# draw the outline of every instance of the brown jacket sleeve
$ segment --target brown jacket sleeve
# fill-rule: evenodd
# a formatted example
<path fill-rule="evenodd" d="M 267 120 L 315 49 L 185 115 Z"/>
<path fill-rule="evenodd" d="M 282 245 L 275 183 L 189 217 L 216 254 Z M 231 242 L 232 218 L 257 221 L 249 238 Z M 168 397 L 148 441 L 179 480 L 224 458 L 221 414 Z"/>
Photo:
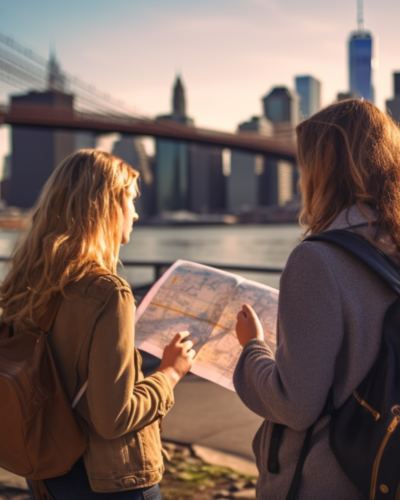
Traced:
<path fill-rule="evenodd" d="M 160 372 L 139 381 L 135 367 L 134 332 L 134 301 L 131 293 L 123 289 L 116 289 L 112 293 L 104 309 L 98 319 L 94 329 L 89 359 L 89 369 L 87 397 L 92 422 L 99 435 L 106 439 L 113 439 L 131 431 L 138 430 L 153 422 L 166 414 L 174 403 L 173 391 L 166 377 Z"/>

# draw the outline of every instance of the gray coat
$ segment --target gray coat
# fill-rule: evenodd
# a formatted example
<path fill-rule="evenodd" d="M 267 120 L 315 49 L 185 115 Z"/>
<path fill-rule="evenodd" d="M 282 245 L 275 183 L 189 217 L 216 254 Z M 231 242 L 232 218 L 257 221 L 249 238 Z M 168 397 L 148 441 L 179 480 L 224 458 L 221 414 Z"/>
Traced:
<path fill-rule="evenodd" d="M 317 420 L 325 404 L 330 387 L 333 387 L 334 404 L 337 408 L 351 395 L 373 365 L 379 350 L 384 314 L 396 297 L 374 272 L 356 258 L 341 248 L 324 242 L 302 242 L 291 253 L 281 278 L 277 326 L 277 349 L 275 358 L 264 342 L 253 340 L 246 345 L 235 370 L 234 384 L 239 396 L 246 406 L 265 419 L 252 442 L 260 475 L 257 486 L 257 499 L 284 500 L 290 485 L 307 428 Z M 330 449 L 328 439 L 329 417 L 323 417 L 315 426 L 309 454 L 305 462 L 298 496 L 298 500 L 358 500 L 363 498 L 343 472 Z M 272 474 L 267 471 L 268 451 L 273 421 L 286 426 L 279 453 L 280 473 Z M 328 229 L 355 227 L 366 231 L 365 218 L 355 206 L 346 213 L 342 213 Z M 381 248 L 395 258 L 392 245 L 386 235 L 378 238 Z"/>

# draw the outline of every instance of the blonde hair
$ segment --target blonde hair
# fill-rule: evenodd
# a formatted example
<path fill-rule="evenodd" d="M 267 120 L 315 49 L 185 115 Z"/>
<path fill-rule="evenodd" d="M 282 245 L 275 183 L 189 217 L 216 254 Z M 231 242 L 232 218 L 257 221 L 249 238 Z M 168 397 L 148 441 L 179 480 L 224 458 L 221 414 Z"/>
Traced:
<path fill-rule="evenodd" d="M 34 327 L 39 319 L 45 314 L 47 306 L 56 292 L 64 293 L 66 285 L 91 273 L 95 274 L 116 273 L 121 236 L 122 212 L 121 208 L 126 189 L 136 182 L 139 174 L 121 159 L 104 152 L 89 149 L 79 151 L 66 158 L 55 170 L 46 183 L 33 210 L 30 226 L 24 238 L 16 247 L 9 260 L 10 270 L 0 289 L 0 305 L 3 309 L 3 321 L 19 326 Z"/>
<path fill-rule="evenodd" d="M 371 217 L 365 207 L 370 206 L 378 214 L 378 223 L 389 232 L 396 247 L 400 250 L 400 130 L 390 117 L 381 111 L 372 102 L 356 99 L 350 99 L 329 106 L 299 124 L 296 129 L 297 135 L 298 161 L 301 173 L 300 186 L 303 197 L 303 206 L 300 216 L 300 222 L 306 229 L 306 234 L 314 234 L 325 230 L 342 211 L 356 205 L 366 217 L 370 227 L 372 222 Z"/>

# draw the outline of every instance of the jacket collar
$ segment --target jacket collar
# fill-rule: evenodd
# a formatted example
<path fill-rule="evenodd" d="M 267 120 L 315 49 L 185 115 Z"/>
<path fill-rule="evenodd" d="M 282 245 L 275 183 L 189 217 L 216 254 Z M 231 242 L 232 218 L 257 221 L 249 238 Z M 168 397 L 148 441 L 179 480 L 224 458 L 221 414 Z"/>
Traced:
<path fill-rule="evenodd" d="M 326 231 L 338 229 L 353 229 L 362 234 L 370 236 L 375 242 L 378 248 L 392 259 L 399 268 L 400 266 L 400 255 L 389 234 L 384 228 L 379 226 L 376 224 L 378 216 L 375 210 L 364 204 L 363 209 L 372 222 L 372 226 L 369 230 L 367 219 L 358 207 L 359 206 L 354 205 L 349 208 L 342 211 L 338 216 L 328 227 Z"/>
<path fill-rule="evenodd" d="M 353 228 L 364 226 L 368 224 L 367 218 L 365 216 L 361 211 L 358 206 L 354 205 L 349 208 L 342 211 L 332 223 L 328 226 L 327 231 L 331 230 Z M 367 205 L 363 205 L 363 209 L 368 216 L 372 222 L 376 222 L 378 217 L 376 212 L 372 208 Z"/>

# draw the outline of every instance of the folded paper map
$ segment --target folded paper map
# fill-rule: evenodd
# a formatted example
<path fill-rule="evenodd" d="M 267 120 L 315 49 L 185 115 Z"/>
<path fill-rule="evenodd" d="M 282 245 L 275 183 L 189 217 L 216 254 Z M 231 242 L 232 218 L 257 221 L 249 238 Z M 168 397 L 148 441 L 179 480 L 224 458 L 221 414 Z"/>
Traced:
<path fill-rule="evenodd" d="M 258 315 L 263 326 L 266 342 L 274 353 L 276 348 L 276 324 L 278 297 L 278 291 L 272 288 L 214 268 L 186 261 L 178 260 L 155 284 L 143 299 L 136 312 L 136 323 L 135 344 L 139 348 L 161 358 L 165 347 L 178 331 L 189 331 L 191 339 L 197 338 L 197 342 L 194 348 L 197 353 L 191 371 L 195 374 L 234 391 L 232 379 L 235 367 L 242 350 L 235 332 L 236 316 L 244 303 L 250 304 Z"/>

